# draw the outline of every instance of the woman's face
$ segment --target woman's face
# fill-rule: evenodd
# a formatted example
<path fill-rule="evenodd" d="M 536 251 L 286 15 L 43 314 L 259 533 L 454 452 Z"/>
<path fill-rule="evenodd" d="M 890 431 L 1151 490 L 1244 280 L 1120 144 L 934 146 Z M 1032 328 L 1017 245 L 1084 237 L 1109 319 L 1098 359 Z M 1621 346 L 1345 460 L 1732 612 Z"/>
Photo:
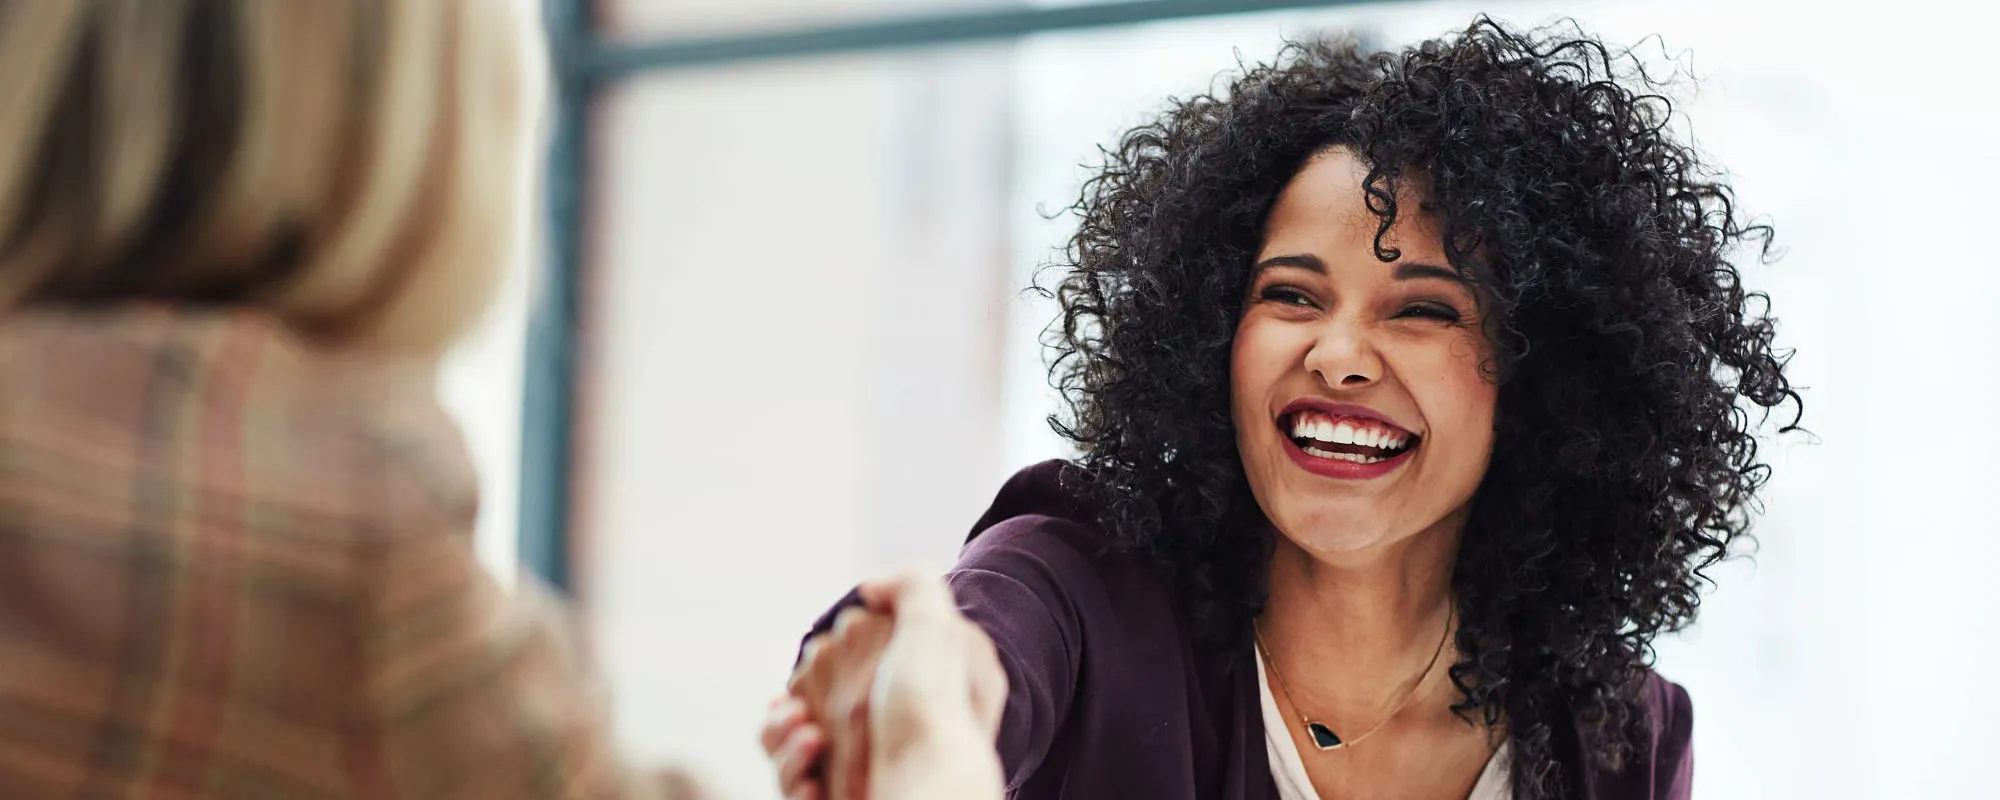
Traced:
<path fill-rule="evenodd" d="M 1364 205 L 1365 164 L 1338 148 L 1313 159 L 1284 189 L 1269 216 L 1232 348 L 1232 404 L 1239 452 L 1256 500 L 1283 536 L 1308 552 L 1328 556 L 1376 549 L 1430 530 L 1456 533 L 1491 457 L 1497 388 L 1482 371 L 1490 350 L 1478 320 L 1475 296 L 1446 260 L 1435 222 L 1418 209 L 1419 196 L 1399 197 L 1399 219 L 1383 243 L 1402 252 L 1396 262 L 1381 262 L 1372 247 L 1380 219 Z"/>

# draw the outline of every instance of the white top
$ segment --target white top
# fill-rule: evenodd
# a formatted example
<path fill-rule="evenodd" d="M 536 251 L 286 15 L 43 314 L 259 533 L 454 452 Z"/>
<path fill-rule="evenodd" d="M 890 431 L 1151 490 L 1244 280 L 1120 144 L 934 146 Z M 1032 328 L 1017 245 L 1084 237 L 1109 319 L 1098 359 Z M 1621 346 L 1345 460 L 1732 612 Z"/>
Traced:
<path fill-rule="evenodd" d="M 1280 800 L 1320 800 L 1305 769 L 1301 756 L 1289 731 L 1290 721 L 1282 716 L 1270 687 L 1261 649 L 1253 647 L 1256 651 L 1260 694 L 1269 762 L 1278 790 Z M 1489 760 L 1467 800 L 1512 800 L 1508 764 L 1509 746 L 1503 743 Z"/>

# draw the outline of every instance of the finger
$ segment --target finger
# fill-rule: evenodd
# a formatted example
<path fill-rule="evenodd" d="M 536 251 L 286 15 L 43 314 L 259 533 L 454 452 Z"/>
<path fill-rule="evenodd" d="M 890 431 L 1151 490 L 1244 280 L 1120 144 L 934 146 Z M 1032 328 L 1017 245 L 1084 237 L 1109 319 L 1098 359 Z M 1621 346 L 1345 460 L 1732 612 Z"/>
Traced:
<path fill-rule="evenodd" d="M 871 610 L 883 613 L 893 612 L 895 601 L 900 595 L 907 580 L 905 576 L 900 574 L 896 576 L 869 579 L 859 584 L 856 591 L 863 604 Z"/>
<path fill-rule="evenodd" d="M 859 800 L 860 796 L 853 793 L 851 779 L 855 750 L 866 742 L 868 734 L 866 727 L 866 698 L 854 680 L 866 677 L 864 672 L 852 672 L 829 693 L 822 715 L 822 725 L 829 743 L 822 763 L 821 783 L 831 800 Z"/>
<path fill-rule="evenodd" d="M 785 695 L 774 701 L 769 710 L 760 737 L 760 741 L 767 756 L 775 756 L 787 737 L 795 729 L 806 722 L 806 710 L 803 702 L 789 695 Z"/>
<path fill-rule="evenodd" d="M 828 720 L 827 729 L 835 746 L 830 747 L 826 760 L 825 786 L 831 798 L 857 800 L 864 797 L 867 752 L 869 739 L 869 699 L 864 685 L 845 685 Z"/>
<path fill-rule="evenodd" d="M 970 671 L 975 713 L 983 728 L 995 733 L 1004 714 L 1010 691 L 1007 673 L 1001 665 L 989 639 L 974 653 Z"/>
<path fill-rule="evenodd" d="M 777 760 L 780 786 L 788 794 L 809 783 L 813 770 L 818 764 L 825 751 L 825 737 L 817 726 L 806 724 L 793 731 L 784 741 Z"/>
<path fill-rule="evenodd" d="M 825 794 L 817 784 L 808 783 L 786 794 L 787 800 L 825 800 Z"/>
<path fill-rule="evenodd" d="M 817 657 L 823 650 L 827 643 L 827 636 L 823 634 L 810 637 L 802 647 L 799 659 L 787 681 L 786 687 L 787 693 L 797 695 L 801 682 L 812 672 L 812 667 Z"/>
<path fill-rule="evenodd" d="M 837 750 L 834 756 L 843 762 L 843 767 L 839 774 L 844 776 L 844 786 L 837 791 L 836 795 L 855 799 L 866 798 L 869 773 L 869 753 L 871 744 L 867 729 L 867 720 L 864 715 L 856 727 L 855 735 L 847 747 Z"/>
<path fill-rule="evenodd" d="M 859 585 L 859 594 L 870 610 L 902 616 L 915 613 L 930 615 L 941 613 L 956 613 L 956 604 L 945 581 L 937 572 L 911 571 L 894 577 L 869 581 Z"/>
<path fill-rule="evenodd" d="M 855 625 L 868 617 L 869 611 L 863 606 L 849 606 L 838 613 L 832 626 L 832 635 L 837 639 L 847 637 Z"/>

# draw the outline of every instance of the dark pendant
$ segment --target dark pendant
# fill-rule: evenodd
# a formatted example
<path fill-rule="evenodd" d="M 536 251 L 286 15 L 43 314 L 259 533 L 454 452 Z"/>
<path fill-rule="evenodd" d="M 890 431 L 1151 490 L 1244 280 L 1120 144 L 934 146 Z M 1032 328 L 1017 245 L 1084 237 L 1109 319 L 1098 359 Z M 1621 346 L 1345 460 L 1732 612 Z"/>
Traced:
<path fill-rule="evenodd" d="M 1307 722 L 1307 729 L 1315 744 L 1322 751 L 1331 750 L 1341 746 L 1343 741 L 1327 726 L 1318 722 Z"/>

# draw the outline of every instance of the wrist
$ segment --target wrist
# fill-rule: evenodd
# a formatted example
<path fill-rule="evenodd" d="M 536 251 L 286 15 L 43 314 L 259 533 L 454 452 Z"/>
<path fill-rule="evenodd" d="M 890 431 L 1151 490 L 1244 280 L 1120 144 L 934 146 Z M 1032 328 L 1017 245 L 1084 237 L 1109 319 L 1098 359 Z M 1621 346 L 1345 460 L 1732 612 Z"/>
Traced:
<path fill-rule="evenodd" d="M 907 739 L 887 753 L 871 772 L 871 800 L 915 800 L 919 798 L 948 797 L 972 800 L 1000 800 L 1004 791 L 1001 769 L 993 741 L 975 725 L 937 723 L 925 726 L 921 734 Z"/>

